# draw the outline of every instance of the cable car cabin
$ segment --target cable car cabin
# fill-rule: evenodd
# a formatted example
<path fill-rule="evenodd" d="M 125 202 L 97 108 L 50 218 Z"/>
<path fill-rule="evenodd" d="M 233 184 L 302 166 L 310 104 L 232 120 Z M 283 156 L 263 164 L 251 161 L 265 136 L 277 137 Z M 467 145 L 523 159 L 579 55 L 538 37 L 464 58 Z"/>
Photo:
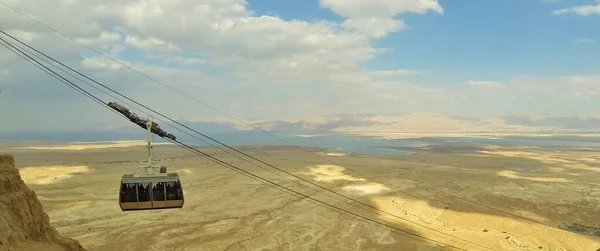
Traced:
<path fill-rule="evenodd" d="M 142 120 L 146 123 L 147 137 L 148 160 L 147 165 L 138 166 L 138 172 L 131 174 L 126 174 L 122 176 L 119 197 L 119 203 L 122 211 L 135 210 L 161 209 L 176 208 L 182 208 L 184 203 L 183 192 L 178 173 L 168 173 L 166 166 L 156 165 L 153 160 L 152 142 L 152 131 L 153 125 L 161 134 L 167 134 L 158 127 L 158 125 L 150 120 Z M 113 102 L 113 108 L 122 112 L 129 110 Z M 168 134 L 173 137 L 174 141 L 175 136 Z"/>
<path fill-rule="evenodd" d="M 159 177 L 134 177 L 133 174 L 126 174 L 122 176 L 120 194 L 119 198 L 120 206 L 123 211 L 138 210 L 178 208 L 182 208 L 184 202 L 183 191 L 179 177 L 177 173 L 168 173 L 167 176 Z"/>

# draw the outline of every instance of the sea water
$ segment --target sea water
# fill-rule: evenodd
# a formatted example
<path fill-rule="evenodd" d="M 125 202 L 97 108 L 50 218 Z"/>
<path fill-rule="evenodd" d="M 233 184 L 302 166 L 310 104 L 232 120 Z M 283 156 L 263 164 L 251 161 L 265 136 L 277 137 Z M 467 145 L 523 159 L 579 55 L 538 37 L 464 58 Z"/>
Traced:
<path fill-rule="evenodd" d="M 210 132 L 203 133 L 207 136 L 228 145 L 278 145 L 287 146 L 291 144 L 299 146 L 322 148 L 328 151 L 351 154 L 386 154 L 403 155 L 412 153 L 409 148 L 430 144 L 442 143 L 447 144 L 466 142 L 510 146 L 564 147 L 579 147 L 596 148 L 600 147 L 600 142 L 533 138 L 497 138 L 475 137 L 434 137 L 414 139 L 387 139 L 362 136 L 338 135 L 325 135 L 303 136 L 280 133 L 270 133 L 271 135 L 258 131 L 232 131 Z M 1 137 L 5 140 L 44 140 L 58 142 L 77 142 L 128 140 L 145 140 L 145 130 L 133 130 L 129 132 L 108 132 L 96 133 L 84 132 L 44 133 L 35 133 L 15 135 L 8 137 Z M 209 146 L 208 143 L 219 146 L 219 144 L 203 136 L 190 132 L 191 136 L 180 132 L 176 134 L 179 141 L 190 145 Z M 153 136 L 155 142 L 167 142 L 157 136 Z"/>

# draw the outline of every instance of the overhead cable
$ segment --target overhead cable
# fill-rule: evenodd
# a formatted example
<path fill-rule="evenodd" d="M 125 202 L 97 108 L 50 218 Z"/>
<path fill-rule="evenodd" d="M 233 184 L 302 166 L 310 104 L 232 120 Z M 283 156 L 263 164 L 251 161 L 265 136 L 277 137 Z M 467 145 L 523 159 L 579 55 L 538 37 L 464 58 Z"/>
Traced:
<path fill-rule="evenodd" d="M 450 247 L 460 250 L 467 250 L 462 248 L 441 242 L 391 225 L 386 223 L 375 220 L 369 218 L 330 204 L 321 200 L 316 199 L 271 181 L 230 164 L 179 141 L 165 138 L 167 140 L 175 143 L 186 149 L 191 150 L 199 155 L 210 159 L 217 163 L 226 167 L 232 168 L 248 176 L 260 181 L 265 182 L 280 189 L 310 200 L 315 202 L 328 208 L 333 209 L 358 218 L 372 222 L 380 226 L 386 227 L 394 231 L 406 234 L 414 238 L 418 238 L 434 242 L 443 246 Z M 106 105 L 106 103 L 92 94 L 84 90 L 59 74 L 40 63 L 35 59 L 24 53 L 7 41 L 2 38 L 0 38 L 4 43 L 0 43 L 3 46 L 10 49 L 14 49 L 13 52 L 18 51 L 30 59 L 25 61 L 27 61 L 39 68 L 39 66 L 43 67 L 45 72 L 51 75 L 70 87 L 80 90 L 82 94 L 85 93 L 85 96 L 95 101 L 110 110 L 116 112 Z M 32 63 L 33 60 L 36 64 Z"/>
<path fill-rule="evenodd" d="M 32 47 L 20 40 L 1 30 L 0 33 L 1 33 L 9 37 L 23 45 L 33 50 L 47 58 L 55 62 L 85 78 L 126 99 L 148 110 L 153 112 L 166 119 L 176 124 L 200 135 L 227 148 L 243 155 L 279 171 L 298 179 L 324 190 L 372 209 L 400 220 L 411 223 L 435 232 L 442 235 L 485 248 L 484 246 L 456 236 L 446 233 L 440 231 L 414 221 L 409 220 L 358 200 L 330 189 L 321 185 L 284 170 L 243 152 L 202 133 L 168 117 L 128 97 L 101 83 L 70 67 L 40 51 Z M 202 140 L 203 142 L 207 142 Z"/>

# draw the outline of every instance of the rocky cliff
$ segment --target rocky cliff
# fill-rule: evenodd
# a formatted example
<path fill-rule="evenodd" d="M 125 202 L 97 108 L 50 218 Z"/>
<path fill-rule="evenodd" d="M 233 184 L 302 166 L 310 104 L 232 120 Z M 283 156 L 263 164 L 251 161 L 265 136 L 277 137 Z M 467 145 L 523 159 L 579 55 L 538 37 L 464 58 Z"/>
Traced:
<path fill-rule="evenodd" d="M 14 159 L 12 155 L 0 155 L 0 251 L 7 250 L 41 250 L 56 251 L 61 250 L 76 251 L 85 250 L 77 241 L 63 236 L 55 229 L 51 226 L 48 215 L 43 210 L 43 208 L 34 191 L 30 190 L 20 177 L 19 171 L 14 165 Z"/>

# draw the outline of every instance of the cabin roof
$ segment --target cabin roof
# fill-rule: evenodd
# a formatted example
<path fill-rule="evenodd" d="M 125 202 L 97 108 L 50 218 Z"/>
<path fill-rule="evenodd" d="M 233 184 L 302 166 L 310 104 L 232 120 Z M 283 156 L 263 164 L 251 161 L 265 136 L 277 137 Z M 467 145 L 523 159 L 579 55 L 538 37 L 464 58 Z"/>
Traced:
<path fill-rule="evenodd" d="M 148 183 L 153 182 L 151 183 L 162 182 L 167 182 L 180 181 L 179 176 L 177 173 L 167 173 L 167 176 L 157 177 L 134 177 L 133 174 L 124 174 L 122 177 L 121 183 Z"/>

